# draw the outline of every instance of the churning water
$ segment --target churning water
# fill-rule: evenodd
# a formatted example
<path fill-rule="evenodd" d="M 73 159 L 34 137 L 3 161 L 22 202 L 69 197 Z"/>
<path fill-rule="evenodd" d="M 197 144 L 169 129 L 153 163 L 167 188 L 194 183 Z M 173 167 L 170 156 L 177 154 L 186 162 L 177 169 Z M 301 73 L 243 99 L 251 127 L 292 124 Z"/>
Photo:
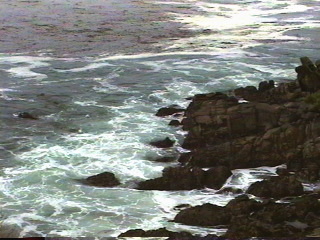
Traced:
<path fill-rule="evenodd" d="M 169 222 L 177 212 L 174 207 L 180 204 L 198 205 L 207 202 L 224 205 L 235 196 L 230 194 L 217 194 L 211 189 L 188 191 L 140 191 L 132 189 L 138 181 L 160 176 L 163 168 L 178 163 L 159 163 L 152 160 L 160 156 L 175 155 L 184 150 L 179 147 L 186 132 L 168 126 L 169 119 L 158 118 L 154 114 L 160 107 L 177 104 L 186 108 L 188 101 L 184 98 L 199 93 L 226 90 L 241 86 L 255 85 L 264 80 L 274 80 L 279 82 L 295 78 L 294 67 L 298 65 L 298 58 L 305 55 L 315 59 L 319 56 L 320 1 L 274 1 L 270 0 L 250 1 L 226 1 L 213 0 L 204 2 L 188 1 L 184 4 L 196 4 L 201 11 L 192 16 L 176 16 L 177 21 L 212 30 L 212 34 L 190 39 L 176 40 L 163 53 L 115 56 L 102 55 L 77 57 L 67 56 L 56 57 L 41 53 L 37 56 L 25 54 L 0 54 L 0 120 L 0 202 L 3 224 L 17 225 L 22 229 L 21 236 L 102 237 L 116 236 L 129 229 L 142 228 L 146 230 L 164 227 L 174 231 L 185 230 L 203 235 L 222 232 L 224 229 L 210 229 L 186 226 Z M 226 185 L 244 188 L 264 175 L 275 175 L 275 168 L 236 170 Z M 79 180 L 106 171 L 113 172 L 123 184 L 115 188 L 99 188 L 82 185 Z M 152 147 L 148 142 L 168 136 L 178 141 L 172 150 L 163 150 Z M 39 117 L 39 121 L 17 118 L 18 112 L 29 112 Z"/>

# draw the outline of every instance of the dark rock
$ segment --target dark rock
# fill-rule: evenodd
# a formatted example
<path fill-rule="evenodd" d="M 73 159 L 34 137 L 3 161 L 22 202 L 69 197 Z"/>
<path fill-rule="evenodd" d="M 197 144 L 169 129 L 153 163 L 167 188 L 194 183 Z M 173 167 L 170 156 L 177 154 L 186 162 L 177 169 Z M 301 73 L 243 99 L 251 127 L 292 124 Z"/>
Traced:
<path fill-rule="evenodd" d="M 310 162 L 308 163 L 306 163 L 305 167 L 304 167 L 300 170 L 296 172 L 295 176 L 300 180 L 308 182 L 315 182 L 319 180 L 320 178 L 320 169 L 319 164 Z"/>
<path fill-rule="evenodd" d="M 108 172 L 104 172 L 97 175 L 92 176 L 87 178 L 85 181 L 86 184 L 99 187 L 112 187 L 116 186 L 120 184 L 119 180 L 117 179 L 113 173 Z"/>
<path fill-rule="evenodd" d="M 171 167 L 164 169 L 162 177 L 157 178 L 144 181 L 139 183 L 137 189 L 144 190 L 185 190 L 200 189 L 204 187 L 205 171 L 199 168 L 177 167 Z"/>
<path fill-rule="evenodd" d="M 175 218 L 174 217 L 174 222 L 180 223 L 188 225 L 201 226 L 207 226 L 225 225 L 229 223 L 230 219 L 230 215 L 226 208 L 210 204 L 205 204 L 203 205 L 194 207 L 183 210 L 177 214 Z"/>
<path fill-rule="evenodd" d="M 269 179 L 254 183 L 248 188 L 247 193 L 252 194 L 259 197 L 264 197 L 281 198 L 289 196 L 295 196 L 302 195 L 304 191 L 303 192 L 303 187 L 301 183 L 293 176 L 279 176 L 275 177 L 272 177 Z"/>
<path fill-rule="evenodd" d="M 256 201 L 252 199 L 249 199 L 247 195 L 241 195 L 230 201 L 226 206 L 226 207 L 232 216 L 246 215 L 250 215 L 252 212 L 257 211 L 261 208 L 262 208 L 262 203 Z"/>
<path fill-rule="evenodd" d="M 224 166 L 220 166 L 212 168 L 205 172 L 205 186 L 209 188 L 218 189 L 220 189 L 226 181 L 232 174 L 232 173 L 229 168 L 228 168 Z"/>
<path fill-rule="evenodd" d="M 308 232 L 314 228 L 318 227 L 320 210 L 320 204 L 317 197 L 312 195 L 307 196 L 297 197 L 290 203 L 274 203 L 276 202 L 259 203 L 254 208 L 252 212 L 249 212 L 253 209 L 247 209 L 248 211 L 242 212 L 245 214 L 233 214 L 232 220 L 230 222 L 229 228 L 224 237 L 231 238 L 264 237 L 299 237 L 306 236 Z M 244 202 L 248 202 L 248 200 L 244 200 Z M 245 209 L 240 207 L 241 210 Z"/>
<path fill-rule="evenodd" d="M 273 80 L 272 80 L 268 82 L 266 81 L 260 82 L 259 85 L 258 91 L 260 92 L 264 92 L 271 89 L 275 87 L 275 84 Z"/>
<path fill-rule="evenodd" d="M 169 123 L 170 126 L 180 126 L 181 124 L 181 122 L 177 120 L 171 120 Z"/>
<path fill-rule="evenodd" d="M 300 58 L 302 65 L 298 67 L 295 69 L 298 74 L 297 78 L 299 85 L 303 91 L 314 92 L 315 92 L 320 89 L 320 72 L 315 64 L 307 57 L 303 57 L 301 58 Z"/>
<path fill-rule="evenodd" d="M 231 171 L 224 167 L 220 166 L 220 167 L 213 168 L 205 171 L 200 168 L 180 167 L 170 167 L 163 170 L 163 176 L 158 178 L 147 180 L 138 184 L 138 189 L 143 190 L 184 190 L 201 189 L 205 187 L 219 189 L 231 175 Z"/>
<path fill-rule="evenodd" d="M 176 206 L 175 205 L 174 210 L 180 210 L 192 207 L 190 204 L 181 204 Z"/>
<path fill-rule="evenodd" d="M 288 176 L 292 175 L 288 169 L 282 168 L 277 168 L 276 173 L 280 176 Z"/>
<path fill-rule="evenodd" d="M 168 107 L 160 108 L 156 114 L 156 116 L 162 117 L 167 116 L 168 116 L 178 113 L 182 112 L 186 109 L 179 108 L 178 106 L 170 106 Z"/>
<path fill-rule="evenodd" d="M 159 228 L 161 229 L 145 231 L 141 229 L 130 230 L 126 232 L 119 235 L 118 237 L 160 237 L 164 237 L 183 238 L 188 238 L 193 236 L 190 233 L 186 232 L 173 232 L 168 230 L 164 228 Z"/>
<path fill-rule="evenodd" d="M 173 157 L 170 156 L 168 157 L 162 157 L 154 159 L 153 161 L 160 162 L 172 162 L 176 160 L 176 157 L 172 156 Z"/>
<path fill-rule="evenodd" d="M 27 112 L 20 112 L 16 115 L 20 118 L 35 120 L 38 120 L 39 118 Z"/>
<path fill-rule="evenodd" d="M 236 188 L 232 187 L 225 187 L 227 188 L 223 188 L 215 193 L 219 194 L 230 193 L 235 194 L 239 194 L 243 193 L 243 190 L 241 189 Z"/>
<path fill-rule="evenodd" d="M 173 146 L 175 142 L 176 141 L 174 141 L 167 137 L 168 138 L 166 138 L 163 140 L 156 141 L 150 142 L 150 145 L 160 148 L 169 148 Z"/>
<path fill-rule="evenodd" d="M 235 89 L 234 92 L 235 96 L 242 98 L 248 101 L 254 101 L 258 99 L 259 99 L 259 95 L 260 95 L 256 87 L 252 86 L 246 86 L 248 87 L 243 87 Z"/>
<path fill-rule="evenodd" d="M 224 236 L 224 237 L 234 239 L 234 238 L 239 239 L 251 238 L 256 237 L 266 238 L 275 237 L 279 238 L 286 237 L 301 237 L 305 236 L 305 233 L 300 231 L 293 227 L 289 225 L 283 224 L 276 224 L 269 223 L 265 221 L 257 219 L 248 217 L 241 216 L 237 218 L 233 218 L 233 222 Z"/>
<path fill-rule="evenodd" d="M 183 164 L 184 164 L 190 161 L 191 157 L 192 157 L 192 153 L 188 152 L 190 153 L 182 153 L 179 158 L 178 161 Z"/>

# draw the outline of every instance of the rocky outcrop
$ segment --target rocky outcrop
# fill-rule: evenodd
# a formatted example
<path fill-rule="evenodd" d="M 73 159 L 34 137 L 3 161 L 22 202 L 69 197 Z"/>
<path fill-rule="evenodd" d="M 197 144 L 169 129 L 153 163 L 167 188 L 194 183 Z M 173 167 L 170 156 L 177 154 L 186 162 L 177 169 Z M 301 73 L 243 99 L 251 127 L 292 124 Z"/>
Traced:
<path fill-rule="evenodd" d="M 310 111 L 310 105 L 302 100 L 311 93 L 305 92 L 294 82 L 284 83 L 274 88 L 274 83 L 267 82 L 260 85 L 259 89 L 247 88 L 236 89 L 234 92 L 237 98 L 243 98 L 252 102 L 245 102 L 239 101 L 233 96 L 221 93 L 213 93 L 196 95 L 186 110 L 182 128 L 188 131 L 183 147 L 192 151 L 181 155 L 179 162 L 191 166 L 204 167 L 225 166 L 231 169 L 265 166 L 275 166 L 286 163 L 292 165 L 291 163 L 320 156 L 319 151 L 318 136 L 320 136 L 320 112 Z M 316 174 L 310 173 L 309 179 L 317 179 Z M 319 163 L 314 164 L 319 167 Z"/>
<path fill-rule="evenodd" d="M 301 237 L 305 236 L 315 228 L 320 223 L 319 218 L 320 214 L 319 209 L 320 205 L 317 196 L 304 196 L 295 199 L 292 203 L 278 203 L 272 202 L 262 203 L 258 210 L 254 211 L 249 214 L 233 216 L 227 231 L 224 237 L 231 238 L 267 237 Z"/>
<path fill-rule="evenodd" d="M 225 225 L 229 223 L 230 221 L 230 217 L 231 217 L 228 211 L 223 207 L 207 203 L 208 204 L 200 205 L 202 206 L 197 206 L 186 209 L 179 212 L 174 219 L 174 222 L 180 223 L 188 225 L 201 226 L 207 226 Z"/>
<path fill-rule="evenodd" d="M 180 106 L 174 105 L 172 106 L 161 108 L 157 111 L 156 116 L 162 117 L 167 116 L 173 115 L 178 113 L 182 113 L 185 109 L 178 107 Z"/>
<path fill-rule="evenodd" d="M 229 229 L 224 237 L 233 239 L 238 238 L 267 237 L 273 238 L 286 237 L 299 237 L 317 234 L 320 224 L 320 209 L 319 194 L 305 192 L 301 182 L 317 182 L 320 178 L 320 61 L 314 64 L 307 58 L 301 58 L 302 66 L 296 68 L 298 75 L 297 81 L 284 82 L 275 86 L 275 81 L 261 82 L 258 87 L 252 86 L 237 89 L 228 93 L 218 93 L 198 94 L 191 98 L 191 102 L 186 110 L 182 121 L 175 122 L 176 126 L 181 123 L 183 130 L 189 132 L 181 146 L 191 151 L 181 154 L 178 160 L 182 166 L 166 168 L 161 177 L 139 183 L 138 189 L 145 190 L 186 190 L 206 188 L 220 189 L 217 193 L 230 192 L 240 194 L 243 190 L 230 187 L 221 188 L 231 174 L 233 169 L 268 166 L 287 165 L 276 170 L 279 176 L 269 178 L 252 184 L 245 193 L 253 197 L 260 197 L 260 202 L 250 198 L 246 195 L 242 195 L 231 201 L 223 207 L 207 203 L 203 205 L 191 207 L 187 205 L 177 206 L 174 210 L 180 210 L 173 221 L 178 223 L 197 226 L 214 227 L 223 225 Z M 281 199 L 286 201 L 275 201 Z"/>
<path fill-rule="evenodd" d="M 225 207 L 222 207 L 210 204 L 206 204 L 185 209 L 178 213 L 174 219 L 175 222 L 191 225 L 200 226 L 210 226 L 227 225 L 228 230 L 224 237 L 231 238 L 271 237 L 295 237 L 304 236 L 316 228 L 320 221 L 320 204 L 318 200 L 318 196 L 312 195 L 308 195 L 296 198 L 290 203 L 277 203 L 272 201 L 258 202 L 244 195 L 230 201 Z"/>
<path fill-rule="evenodd" d="M 298 75 L 297 78 L 299 85 L 303 91 L 314 92 L 318 91 L 320 88 L 320 68 L 319 61 L 317 62 L 318 64 L 317 65 L 312 62 L 308 57 L 303 57 L 301 58 L 300 58 L 302 65 L 298 67 L 295 69 Z"/>
<path fill-rule="evenodd" d="M 169 126 L 180 126 L 181 124 L 182 123 L 178 120 L 172 120 L 169 122 Z"/>
<path fill-rule="evenodd" d="M 100 187 L 113 187 L 119 185 L 120 185 L 120 183 L 113 173 L 108 172 L 104 172 L 99 174 L 86 178 L 83 182 L 88 185 Z"/>
<path fill-rule="evenodd" d="M 215 189 L 219 189 L 232 174 L 232 172 L 226 167 L 221 166 L 219 167 L 212 168 L 206 171 L 201 169 L 197 167 L 193 168 L 187 167 L 171 167 L 164 169 L 162 177 L 157 178 L 144 181 L 139 183 L 137 189 L 144 190 L 184 190 L 201 189 L 206 187 Z"/>
<path fill-rule="evenodd" d="M 160 228 L 160 229 L 145 231 L 141 229 L 130 230 L 126 232 L 119 235 L 118 237 L 138 237 L 142 238 L 149 237 L 163 237 L 182 238 L 188 238 L 193 236 L 190 233 L 186 232 L 174 232 L 170 231 L 165 228 Z"/>
<path fill-rule="evenodd" d="M 279 177 L 272 177 L 269 179 L 258 182 L 253 183 L 249 188 L 246 193 L 252 194 L 259 197 L 280 198 L 291 196 L 298 196 L 303 194 L 304 192 L 301 182 L 297 181 L 295 177 L 293 176 L 283 176 Z"/>

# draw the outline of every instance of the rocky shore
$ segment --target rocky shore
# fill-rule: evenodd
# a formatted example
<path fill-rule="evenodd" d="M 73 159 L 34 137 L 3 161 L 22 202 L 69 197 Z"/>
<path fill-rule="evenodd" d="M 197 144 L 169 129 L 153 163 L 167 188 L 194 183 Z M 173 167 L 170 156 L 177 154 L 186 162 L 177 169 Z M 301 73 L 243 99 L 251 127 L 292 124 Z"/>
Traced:
<path fill-rule="evenodd" d="M 212 93 L 195 95 L 184 113 L 183 121 L 179 123 L 188 133 L 182 146 L 191 151 L 181 155 L 178 160 L 181 164 L 177 167 L 166 168 L 163 172 L 164 176 L 139 183 L 137 188 L 143 190 L 186 190 L 207 188 L 220 189 L 231 175 L 233 169 L 267 166 L 276 166 L 285 164 L 286 168 L 277 168 L 278 176 L 269 177 L 262 181 L 252 184 L 245 193 L 232 200 L 224 207 L 211 204 L 189 207 L 180 211 L 172 221 L 188 225 L 209 227 L 226 226 L 228 230 L 223 237 L 232 238 L 271 237 L 319 237 L 320 221 L 320 192 L 316 189 L 312 191 L 304 191 L 303 183 L 317 183 L 320 178 L 320 62 L 312 63 L 309 58 L 305 57 L 300 59 L 302 64 L 296 68 L 297 76 L 296 81 L 276 84 L 272 81 L 260 83 L 258 88 L 251 86 L 236 89 L 227 93 Z M 161 237 L 190 237 L 185 233 L 173 233 L 165 229 L 146 231 L 140 230 L 129 230 L 120 236 L 155 236 L 159 233 Z M 161 117 L 176 114 L 182 110 L 175 106 L 160 109 L 157 115 Z M 163 147 L 172 147 L 171 143 Z M 229 192 L 235 189 L 224 189 Z"/>

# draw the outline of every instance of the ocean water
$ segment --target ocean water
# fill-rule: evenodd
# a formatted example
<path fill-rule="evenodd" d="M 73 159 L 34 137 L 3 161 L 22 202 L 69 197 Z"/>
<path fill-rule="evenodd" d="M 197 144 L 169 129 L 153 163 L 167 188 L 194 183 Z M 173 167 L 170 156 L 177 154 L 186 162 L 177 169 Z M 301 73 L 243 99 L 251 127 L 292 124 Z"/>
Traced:
<path fill-rule="evenodd" d="M 264 80 L 286 81 L 296 79 L 294 69 L 299 63 L 299 56 L 309 56 L 312 60 L 320 59 L 320 1 L 288 1 L 258 0 L 222 1 L 218 0 L 198 1 L 189 0 L 184 3 L 166 2 L 162 4 L 181 4 L 183 8 L 194 4 L 199 10 L 192 15 L 175 14 L 176 21 L 185 23 L 188 27 L 204 29 L 211 33 L 190 38 L 178 39 L 165 44 L 163 53 L 111 56 L 98 50 L 95 56 L 54 56 L 45 53 L 33 54 L 0 53 L 0 212 L 3 225 L 14 225 L 21 229 L 20 237 L 32 236 L 71 237 L 115 237 L 129 229 L 142 228 L 146 230 L 164 227 L 174 231 L 182 230 L 201 235 L 212 233 L 222 234 L 226 229 L 213 229 L 187 226 L 170 222 L 178 211 L 173 208 L 180 204 L 198 205 L 207 202 L 223 205 L 236 196 L 231 194 L 217 194 L 215 190 L 209 189 L 186 191 L 139 191 L 133 189 L 137 182 L 160 176 L 164 167 L 177 165 L 177 163 L 159 163 L 152 160 L 158 157 L 178 154 L 184 151 L 180 146 L 186 133 L 177 128 L 168 126 L 169 118 L 157 118 L 154 113 L 161 107 L 177 104 L 185 108 L 189 103 L 185 98 L 198 93 L 227 90 L 242 86 L 255 85 Z M 225 185 L 246 189 L 250 183 L 257 181 L 266 175 L 275 175 L 275 168 L 262 167 L 257 169 L 235 170 Z M 81 184 L 79 180 L 105 171 L 113 172 L 122 183 L 118 188 L 98 188 Z M 149 145 L 149 141 L 169 137 L 177 141 L 175 147 L 168 150 L 158 149 Z M 29 112 L 39 117 L 39 121 L 17 118 L 18 112 Z"/>

